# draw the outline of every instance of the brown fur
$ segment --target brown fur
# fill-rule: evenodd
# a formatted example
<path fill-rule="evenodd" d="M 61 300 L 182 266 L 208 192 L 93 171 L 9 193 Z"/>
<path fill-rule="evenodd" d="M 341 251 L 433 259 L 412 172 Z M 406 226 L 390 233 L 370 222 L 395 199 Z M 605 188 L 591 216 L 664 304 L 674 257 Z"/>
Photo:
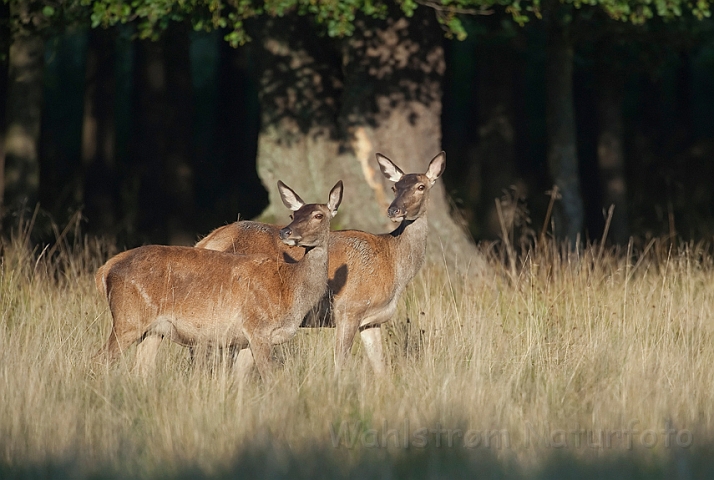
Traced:
<path fill-rule="evenodd" d="M 395 182 L 396 197 L 387 211 L 391 218 L 401 220 L 400 226 L 391 233 L 377 235 L 355 230 L 333 231 L 329 237 L 329 291 L 331 299 L 323 302 L 323 310 L 318 317 L 320 321 L 336 327 L 335 363 L 338 371 L 348 355 L 356 332 L 360 332 L 375 373 L 382 373 L 385 367 L 382 350 L 380 325 L 390 319 L 395 312 L 398 299 L 408 283 L 416 274 L 424 262 L 428 229 L 426 214 L 429 190 L 444 170 L 446 155 L 442 152 L 434 158 L 425 174 L 405 174 L 388 159 L 378 154 L 378 159 L 384 175 Z M 197 247 L 241 254 L 263 253 L 273 257 L 299 259 L 302 253 L 275 240 L 281 227 L 248 221 L 238 221 L 215 230 L 195 245 Z"/>
<path fill-rule="evenodd" d="M 296 196 L 294 221 L 278 233 L 277 239 L 306 247 L 300 261 L 288 263 L 270 255 L 238 255 L 188 247 L 150 245 L 123 252 L 110 259 L 97 272 L 95 280 L 99 292 L 107 298 L 113 319 L 112 333 L 100 354 L 111 360 L 138 341 L 136 369 L 143 374 L 153 367 L 158 344 L 164 336 L 184 346 L 203 344 L 213 347 L 250 347 L 261 377 L 266 378 L 270 372 L 270 347 L 292 338 L 305 315 L 326 294 L 329 222 L 337 208 L 342 191 L 341 182 L 331 191 L 329 204 L 305 204 Z"/>

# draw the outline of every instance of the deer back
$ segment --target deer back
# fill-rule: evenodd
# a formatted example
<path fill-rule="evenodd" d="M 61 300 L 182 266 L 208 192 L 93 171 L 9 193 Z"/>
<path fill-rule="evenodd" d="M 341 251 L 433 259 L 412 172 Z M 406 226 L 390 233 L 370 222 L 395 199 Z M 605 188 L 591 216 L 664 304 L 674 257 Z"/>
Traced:
<path fill-rule="evenodd" d="M 172 318 L 183 343 L 196 343 L 204 337 L 212 337 L 233 327 L 257 328 L 258 323 L 269 328 L 294 311 L 298 316 L 323 294 L 324 288 L 318 280 L 314 285 L 301 277 L 302 269 L 300 263 L 289 264 L 264 255 L 237 255 L 194 248 L 151 245 L 129 250 L 110 260 L 97 274 L 98 283 L 109 300 L 111 310 L 142 323 L 142 329 L 147 329 L 160 318 Z M 317 295 L 309 295 L 310 289 L 317 290 Z"/>
<path fill-rule="evenodd" d="M 237 254 L 263 254 L 281 259 L 287 262 L 295 262 L 301 259 L 304 253 L 304 249 L 294 246 L 290 246 L 281 241 L 279 233 L 281 227 L 274 225 L 251 221 L 243 220 L 217 228 L 201 240 L 195 244 L 195 247 Z"/>

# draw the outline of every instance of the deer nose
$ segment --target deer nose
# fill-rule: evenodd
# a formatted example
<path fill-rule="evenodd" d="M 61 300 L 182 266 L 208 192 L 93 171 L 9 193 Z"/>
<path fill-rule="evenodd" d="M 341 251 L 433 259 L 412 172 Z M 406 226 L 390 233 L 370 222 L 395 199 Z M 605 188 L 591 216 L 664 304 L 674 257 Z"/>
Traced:
<path fill-rule="evenodd" d="M 387 213 L 389 217 L 397 217 L 404 216 L 405 212 L 400 208 L 395 206 L 390 206 Z"/>
<path fill-rule="evenodd" d="M 285 240 L 292 235 L 292 229 L 289 227 L 285 227 L 281 229 L 279 233 L 281 239 L 284 240 Z"/>

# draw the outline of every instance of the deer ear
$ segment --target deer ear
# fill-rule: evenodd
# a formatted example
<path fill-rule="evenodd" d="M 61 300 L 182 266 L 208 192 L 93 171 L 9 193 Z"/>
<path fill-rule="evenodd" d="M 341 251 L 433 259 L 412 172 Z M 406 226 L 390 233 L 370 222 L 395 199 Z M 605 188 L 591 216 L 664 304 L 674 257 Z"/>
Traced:
<path fill-rule="evenodd" d="M 305 203 L 292 189 L 279 180 L 277 183 L 279 192 L 282 200 L 285 206 L 290 210 L 295 211 L 302 207 Z"/>
<path fill-rule="evenodd" d="M 337 214 L 337 210 L 342 201 L 343 191 L 343 183 L 340 179 L 330 192 L 327 207 L 331 212 L 333 217 Z"/>
<path fill-rule="evenodd" d="M 376 156 L 381 170 L 384 176 L 388 179 L 393 182 L 397 182 L 401 179 L 404 174 L 402 170 L 387 157 L 377 152 Z"/>
<path fill-rule="evenodd" d="M 442 175 L 445 169 L 446 155 L 444 151 L 442 151 L 434 157 L 431 161 L 427 170 L 425 174 L 432 184 Z"/>

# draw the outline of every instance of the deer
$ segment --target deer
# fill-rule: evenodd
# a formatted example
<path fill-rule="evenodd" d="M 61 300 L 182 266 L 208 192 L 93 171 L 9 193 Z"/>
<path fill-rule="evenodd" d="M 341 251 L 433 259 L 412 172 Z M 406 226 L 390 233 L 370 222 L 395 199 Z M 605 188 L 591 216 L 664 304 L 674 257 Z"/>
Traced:
<path fill-rule="evenodd" d="M 109 338 L 96 357 L 110 364 L 131 345 L 137 344 L 134 371 L 144 376 L 155 368 L 155 360 L 159 345 L 164 337 L 184 346 L 192 347 L 203 344 L 210 348 L 249 349 L 260 376 L 263 380 L 271 379 L 272 371 L 271 346 L 287 341 L 293 337 L 306 314 L 326 293 L 328 278 L 328 242 L 331 220 L 336 214 L 343 195 L 343 183 L 339 180 L 330 192 L 327 204 L 307 204 L 289 187 L 278 180 L 278 187 L 282 201 L 293 213 L 293 221 L 276 233 L 283 244 L 303 251 L 299 261 L 287 262 L 265 254 L 239 255 L 184 246 L 146 245 L 117 254 L 98 269 L 95 278 L 97 289 L 107 299 L 113 322 Z"/>
<path fill-rule="evenodd" d="M 392 160 L 379 153 L 375 154 L 382 174 L 393 183 L 395 197 L 387 210 L 388 217 L 399 225 L 390 233 L 374 234 L 356 230 L 331 231 L 329 237 L 329 269 L 328 294 L 321 304 L 322 310 L 318 315 L 319 325 L 334 326 L 336 330 L 334 355 L 335 373 L 338 374 L 349 357 L 355 336 L 359 332 L 367 357 L 375 374 L 382 375 L 386 372 L 382 341 L 381 325 L 390 320 L 396 311 L 398 300 L 408 284 L 416 275 L 425 261 L 428 230 L 427 214 L 430 190 L 445 170 L 446 154 L 442 151 L 431 160 L 425 173 L 404 173 Z M 299 250 L 279 242 L 279 226 L 252 221 L 241 220 L 215 229 L 194 246 L 238 254 L 263 253 L 290 262 L 299 261 L 302 254 Z M 237 362 L 251 362 L 239 354 Z M 302 326 L 312 326 L 308 317 Z"/>

